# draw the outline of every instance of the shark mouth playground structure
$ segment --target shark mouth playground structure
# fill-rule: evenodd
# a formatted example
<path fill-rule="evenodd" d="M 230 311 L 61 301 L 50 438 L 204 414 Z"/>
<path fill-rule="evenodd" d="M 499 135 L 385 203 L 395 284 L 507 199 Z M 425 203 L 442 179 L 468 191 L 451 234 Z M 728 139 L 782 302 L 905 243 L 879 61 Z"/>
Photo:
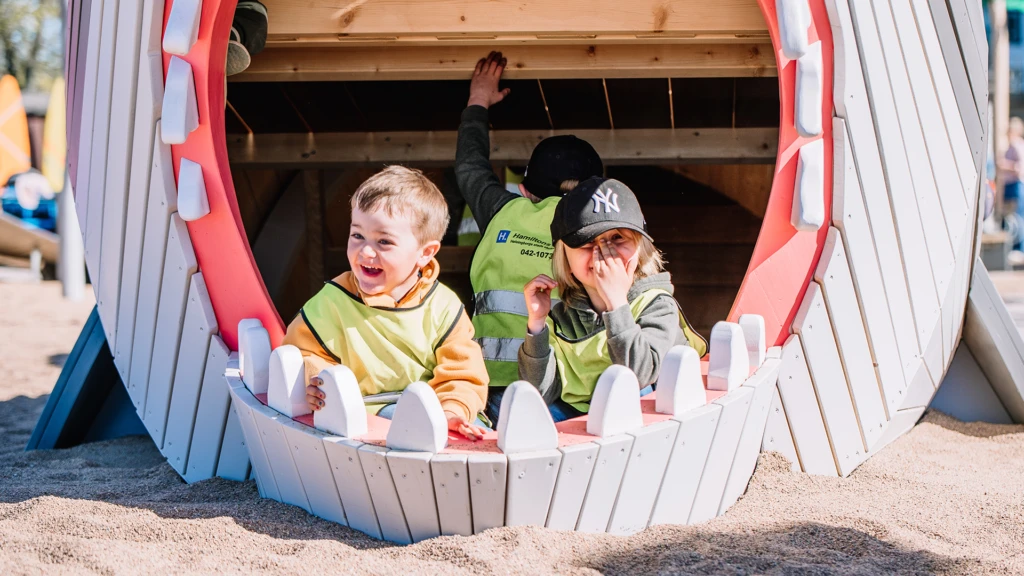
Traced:
<path fill-rule="evenodd" d="M 29 448 L 64 446 L 142 427 L 184 480 L 255 478 L 261 494 L 386 540 L 405 542 L 521 524 L 626 534 L 660 523 L 696 523 L 722 514 L 743 494 L 761 451 L 779 451 L 804 473 L 844 476 L 913 426 L 930 404 L 965 419 L 1024 422 L 1024 344 L 977 256 L 990 131 L 985 26 L 980 0 L 834 0 L 434 1 L 378 0 L 343 2 L 268 0 L 269 42 L 245 72 L 225 82 L 225 60 L 235 0 L 70 0 L 68 15 L 68 163 L 97 305 L 37 426 Z M 666 357 L 656 395 L 638 398 L 635 375 L 615 365 L 602 376 L 589 416 L 554 425 L 534 387 L 516 382 L 504 397 L 499 429 L 478 443 L 448 435 L 435 395 L 414 383 L 401 395 L 393 422 L 367 415 L 347 368 L 325 372 L 326 410 L 305 415 L 301 356 L 281 343 L 287 318 L 325 281 L 348 266 L 333 239 L 347 235 L 347 199 L 362 178 L 389 162 L 432 169 L 453 163 L 456 125 L 473 65 L 492 48 L 505 52 L 512 95 L 492 111 L 492 162 L 521 167 L 538 139 L 556 133 L 578 133 L 594 145 L 612 174 L 635 189 L 676 282 L 676 296 L 711 341 L 707 359 L 680 349 Z M 469 247 L 444 245 L 438 257 L 445 281 L 467 299 Z"/>

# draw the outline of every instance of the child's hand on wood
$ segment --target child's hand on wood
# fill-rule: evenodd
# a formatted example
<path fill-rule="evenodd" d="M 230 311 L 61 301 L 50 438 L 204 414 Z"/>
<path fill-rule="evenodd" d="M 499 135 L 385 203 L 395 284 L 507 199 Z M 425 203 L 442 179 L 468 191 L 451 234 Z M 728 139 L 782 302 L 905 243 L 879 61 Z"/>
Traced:
<path fill-rule="evenodd" d="M 613 244 L 602 239 L 594 245 L 592 258 L 597 290 L 610 311 L 628 303 L 628 292 L 633 283 L 633 271 L 629 268 L 635 268 L 632 259 L 628 262 L 623 259 Z"/>
<path fill-rule="evenodd" d="M 446 410 L 444 413 L 447 419 L 448 427 L 449 430 L 457 432 L 471 440 L 476 441 L 482 439 L 485 433 L 484 429 L 470 423 L 462 416 Z"/>
<path fill-rule="evenodd" d="M 536 277 L 525 285 L 524 292 L 528 314 L 528 330 L 530 334 L 536 335 L 542 331 L 551 308 L 551 291 L 557 287 L 557 283 L 547 275 L 541 274 Z"/>
<path fill-rule="evenodd" d="M 320 410 L 324 405 L 325 393 L 318 387 L 322 386 L 322 380 L 318 377 L 312 377 L 306 389 L 306 400 L 310 409 L 314 411 Z"/>
<path fill-rule="evenodd" d="M 501 75 L 507 63 L 501 52 L 492 51 L 487 57 L 478 61 L 471 80 L 469 100 L 467 106 L 478 105 L 487 108 L 502 101 L 509 94 L 510 89 L 499 90 L 498 86 Z"/>

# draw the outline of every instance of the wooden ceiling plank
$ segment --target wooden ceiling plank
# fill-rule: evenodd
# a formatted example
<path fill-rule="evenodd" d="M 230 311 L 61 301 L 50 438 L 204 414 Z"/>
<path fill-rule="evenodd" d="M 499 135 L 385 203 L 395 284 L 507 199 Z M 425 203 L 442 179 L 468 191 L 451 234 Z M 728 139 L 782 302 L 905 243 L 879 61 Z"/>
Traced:
<path fill-rule="evenodd" d="M 493 0 L 486 2 L 470 0 L 263 0 L 270 14 L 269 33 L 271 38 L 316 35 L 380 36 L 385 37 L 412 35 L 448 36 L 472 36 L 521 33 L 544 35 L 568 35 L 614 33 L 645 35 L 720 33 L 754 34 L 767 32 L 766 23 L 756 0 L 672 0 L 633 0 L 629 2 L 618 0 Z"/>
<path fill-rule="evenodd" d="M 733 77 L 777 76 L 777 68 L 771 43 L 754 42 L 741 44 L 687 45 L 681 44 L 584 46 L 580 45 L 538 46 L 534 45 L 494 46 L 509 60 L 504 79 L 596 78 Z M 333 49 L 315 48 L 268 48 L 254 58 L 247 71 L 231 77 L 231 81 L 428 80 L 468 79 L 482 54 L 480 48 L 471 46 L 408 47 L 404 46 L 378 47 L 353 46 Z"/>
<path fill-rule="evenodd" d="M 497 162 L 526 163 L 538 141 L 556 134 L 574 134 L 590 142 L 607 164 L 741 163 L 774 164 L 777 152 L 778 128 L 667 129 L 576 130 L 566 131 L 496 131 L 491 133 L 491 160 Z M 448 165 L 454 160 L 457 131 L 409 132 L 286 134 L 265 134 L 229 136 L 227 140 L 229 160 L 233 166 L 244 166 L 312 168 L 343 164 L 370 165 L 392 162 Z"/>

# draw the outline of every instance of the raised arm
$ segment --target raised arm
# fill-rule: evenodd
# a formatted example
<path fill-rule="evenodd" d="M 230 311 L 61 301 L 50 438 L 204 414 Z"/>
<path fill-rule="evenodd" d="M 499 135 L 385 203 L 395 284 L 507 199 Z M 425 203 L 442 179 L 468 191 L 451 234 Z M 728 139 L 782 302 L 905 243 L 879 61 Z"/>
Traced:
<path fill-rule="evenodd" d="M 458 135 L 455 170 L 459 189 L 473 213 L 481 230 L 485 230 L 487 225 L 493 217 L 505 204 L 518 196 L 507 191 L 493 171 L 489 157 L 489 107 L 503 100 L 509 94 L 510 89 L 498 90 L 498 84 L 506 63 L 500 52 L 491 52 L 488 57 L 478 62 L 471 81 L 469 102 L 462 114 Z"/>

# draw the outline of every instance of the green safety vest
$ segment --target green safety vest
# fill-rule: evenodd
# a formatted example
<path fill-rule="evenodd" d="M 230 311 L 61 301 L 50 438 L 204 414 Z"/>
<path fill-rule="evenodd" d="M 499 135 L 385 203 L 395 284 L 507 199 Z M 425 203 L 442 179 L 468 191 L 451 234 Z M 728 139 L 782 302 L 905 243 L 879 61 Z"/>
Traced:
<path fill-rule="evenodd" d="M 457 246 L 475 246 L 479 244 L 481 237 L 479 226 L 468 204 L 464 208 L 462 218 L 459 225 L 457 235 Z"/>
<path fill-rule="evenodd" d="M 468 204 L 464 208 L 457 234 L 457 246 L 477 246 L 481 239 L 481 233 L 477 222 Z M 505 170 L 505 187 L 512 193 L 519 194 L 518 186 L 524 178 L 506 167 Z"/>
<path fill-rule="evenodd" d="M 612 364 L 607 348 L 608 337 L 606 329 L 602 328 L 589 335 L 574 340 L 557 331 L 550 317 L 547 322 L 557 369 L 562 385 L 561 399 L 582 412 L 588 412 L 590 402 L 600 376 Z M 654 288 L 644 292 L 629 304 L 633 318 L 637 320 L 644 310 L 659 296 L 667 295 L 671 298 L 671 294 L 663 289 Z M 684 334 L 691 346 L 702 356 L 706 353 L 707 344 L 702 337 L 690 328 L 680 309 L 679 318 Z"/>
<path fill-rule="evenodd" d="M 504 387 L 518 379 L 518 351 L 526 333 L 528 316 L 523 291 L 525 284 L 541 273 L 551 275 L 551 258 L 553 250 L 551 243 L 550 226 L 559 197 L 551 197 L 535 203 L 526 198 L 517 198 L 507 203 L 494 217 L 488 225 L 474 254 L 470 270 L 470 279 L 474 292 L 475 310 L 473 320 L 476 341 L 480 344 L 490 379 L 490 385 Z"/>
<path fill-rule="evenodd" d="M 435 351 L 445 340 L 461 317 L 464 308 L 457 295 L 443 284 L 436 282 L 421 304 L 410 308 L 378 308 L 368 306 L 359 298 L 333 282 L 329 282 L 300 311 L 305 322 L 324 349 L 329 352 L 335 361 L 350 368 L 358 381 L 362 395 L 402 391 L 412 382 L 431 380 L 437 363 Z"/>

